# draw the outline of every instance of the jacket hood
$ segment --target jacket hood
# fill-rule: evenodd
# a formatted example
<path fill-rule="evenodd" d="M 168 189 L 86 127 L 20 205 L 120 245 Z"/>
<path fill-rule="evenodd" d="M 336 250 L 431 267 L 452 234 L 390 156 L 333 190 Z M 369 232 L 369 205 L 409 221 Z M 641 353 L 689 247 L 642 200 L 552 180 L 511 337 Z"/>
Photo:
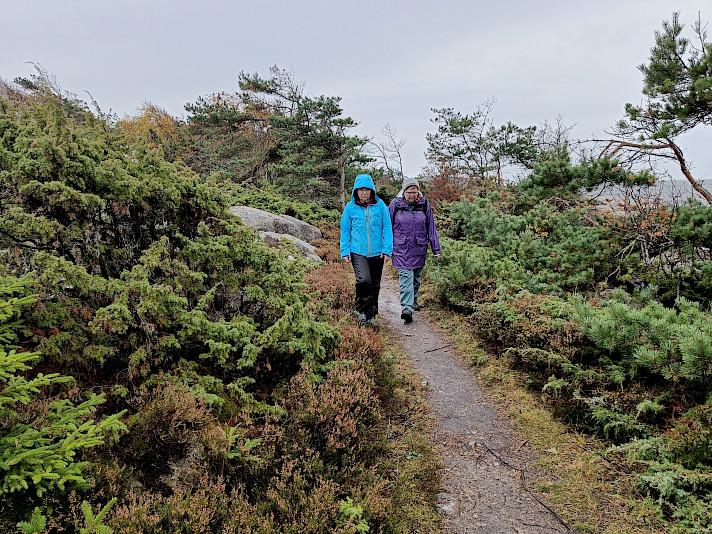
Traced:
<path fill-rule="evenodd" d="M 352 198 L 356 201 L 355 191 L 360 188 L 366 187 L 370 189 L 374 192 L 374 198 L 375 196 L 376 190 L 374 182 L 370 174 L 361 174 L 356 176 L 354 186 L 352 190 Z"/>

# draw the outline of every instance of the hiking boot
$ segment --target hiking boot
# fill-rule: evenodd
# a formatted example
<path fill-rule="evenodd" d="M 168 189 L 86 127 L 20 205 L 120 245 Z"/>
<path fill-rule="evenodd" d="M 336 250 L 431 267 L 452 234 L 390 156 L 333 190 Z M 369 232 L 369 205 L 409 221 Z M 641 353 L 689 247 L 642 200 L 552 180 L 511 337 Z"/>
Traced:
<path fill-rule="evenodd" d="M 418 304 L 417 299 L 414 299 L 413 303 L 413 307 L 414 311 L 419 311 L 421 310 L 421 306 Z"/>
<path fill-rule="evenodd" d="M 403 319 L 406 325 L 413 321 L 412 313 L 409 309 L 404 309 L 401 314 L 401 319 Z"/>
<path fill-rule="evenodd" d="M 359 313 L 357 319 L 359 324 L 364 325 L 366 325 L 368 320 L 365 314 L 363 313 Z"/>

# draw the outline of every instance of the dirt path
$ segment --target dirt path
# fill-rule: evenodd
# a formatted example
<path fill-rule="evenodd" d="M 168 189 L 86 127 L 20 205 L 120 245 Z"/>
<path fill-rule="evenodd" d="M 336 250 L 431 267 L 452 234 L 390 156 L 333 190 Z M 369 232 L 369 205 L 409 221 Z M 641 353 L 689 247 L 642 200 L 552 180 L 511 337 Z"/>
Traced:
<path fill-rule="evenodd" d="M 570 531 L 559 518 L 533 496 L 523 485 L 531 476 L 532 455 L 515 435 L 508 420 L 495 411 L 495 403 L 478 385 L 474 373 L 458 356 L 451 342 L 427 323 L 422 313 L 416 313 L 413 323 L 405 326 L 401 320 L 397 281 L 384 272 L 379 303 L 381 322 L 394 332 L 403 350 L 409 354 L 429 388 L 428 400 L 437 421 L 433 442 L 444 463 L 439 507 L 444 516 L 443 533 L 527 534 L 556 533 Z"/>

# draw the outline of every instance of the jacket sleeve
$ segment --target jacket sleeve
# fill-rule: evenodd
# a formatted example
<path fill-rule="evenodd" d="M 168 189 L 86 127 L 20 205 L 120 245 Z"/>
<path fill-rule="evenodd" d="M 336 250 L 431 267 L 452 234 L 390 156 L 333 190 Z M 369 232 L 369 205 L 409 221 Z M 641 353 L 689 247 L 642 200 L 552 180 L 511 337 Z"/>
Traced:
<path fill-rule="evenodd" d="M 428 228 L 428 235 L 430 243 L 431 249 L 434 255 L 441 255 L 441 247 L 434 218 L 430 204 L 428 203 L 427 207 L 426 216 Z"/>
<path fill-rule="evenodd" d="M 388 256 L 392 256 L 393 250 L 393 236 L 391 218 L 391 213 L 390 209 L 393 204 L 391 202 L 391 206 L 387 207 L 384 202 L 382 202 L 383 208 L 382 207 L 384 220 L 383 227 L 383 233 L 384 249 L 383 253 Z"/>
<path fill-rule="evenodd" d="M 351 225 L 349 204 L 347 204 L 341 217 L 340 230 L 340 255 L 342 258 L 350 255 L 351 229 Z"/>

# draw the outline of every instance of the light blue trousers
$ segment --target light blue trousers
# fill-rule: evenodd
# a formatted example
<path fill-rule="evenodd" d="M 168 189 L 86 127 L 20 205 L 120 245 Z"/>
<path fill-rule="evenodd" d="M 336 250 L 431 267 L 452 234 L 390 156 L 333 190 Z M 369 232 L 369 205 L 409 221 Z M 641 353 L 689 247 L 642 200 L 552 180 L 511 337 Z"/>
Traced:
<path fill-rule="evenodd" d="M 413 306 L 414 299 L 418 299 L 421 280 L 422 267 L 414 270 L 404 269 L 398 269 L 399 279 L 400 298 L 402 309 L 408 309 L 411 313 L 414 311 Z"/>

